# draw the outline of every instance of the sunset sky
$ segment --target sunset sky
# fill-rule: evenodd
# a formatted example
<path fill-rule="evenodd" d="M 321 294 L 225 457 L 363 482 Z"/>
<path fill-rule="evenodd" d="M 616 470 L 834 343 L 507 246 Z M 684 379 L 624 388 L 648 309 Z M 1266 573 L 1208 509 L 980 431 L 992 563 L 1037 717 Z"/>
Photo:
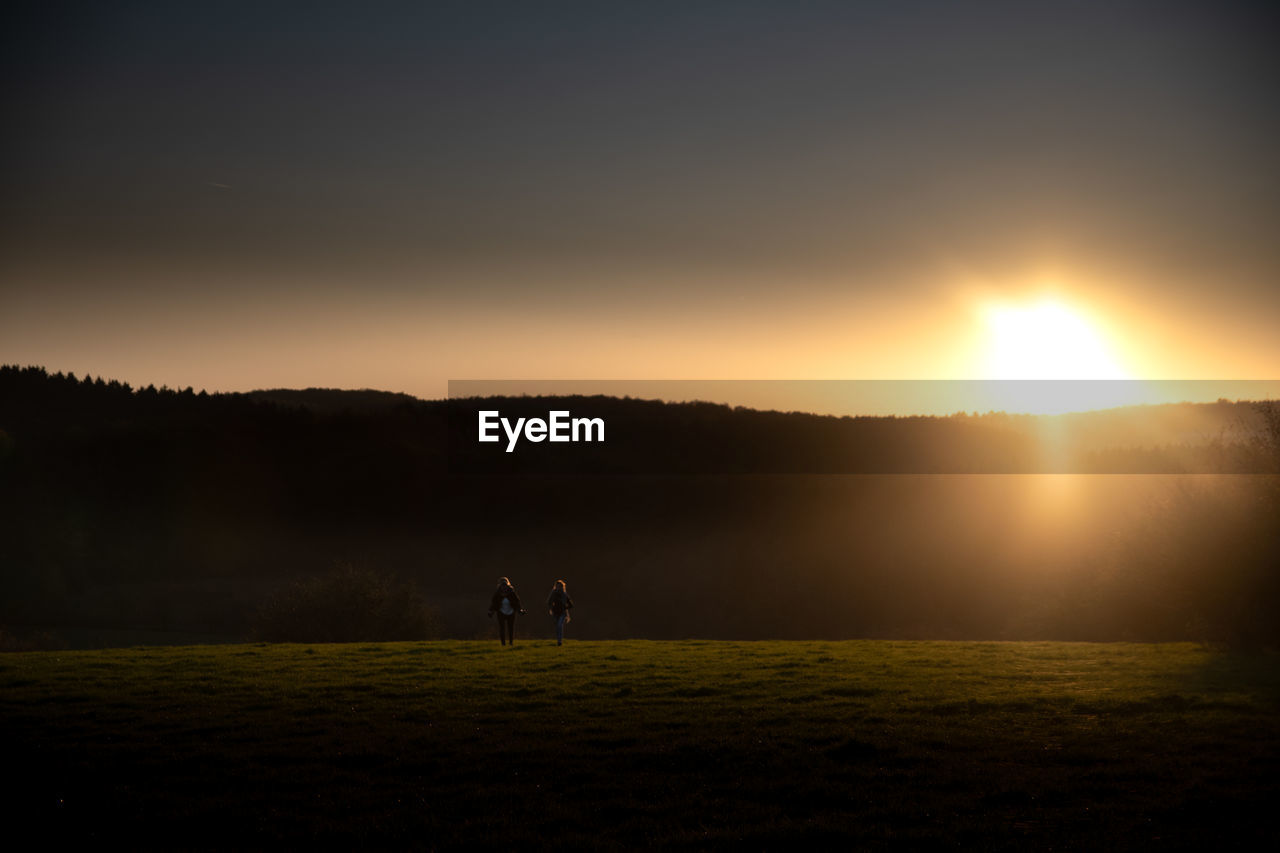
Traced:
<path fill-rule="evenodd" d="M 31 3 L 3 29 L 3 192 L 0 196 L 0 361 L 208 391 L 311 386 L 384 389 L 441 398 L 448 379 L 1277 378 L 1280 374 L 1280 95 L 1274 6 L 1226 2 L 650 3 Z"/>

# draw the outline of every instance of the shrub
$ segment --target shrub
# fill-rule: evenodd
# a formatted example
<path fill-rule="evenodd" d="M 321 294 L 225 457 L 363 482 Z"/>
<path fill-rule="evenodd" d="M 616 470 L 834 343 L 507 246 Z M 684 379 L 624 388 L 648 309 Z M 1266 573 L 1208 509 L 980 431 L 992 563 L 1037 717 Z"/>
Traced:
<path fill-rule="evenodd" d="M 414 585 L 387 574 L 348 564 L 340 564 L 327 574 L 298 581 L 269 599 L 257 614 L 252 632 L 255 639 L 271 642 L 348 642 L 418 640 L 436 636 L 436 618 Z"/>
<path fill-rule="evenodd" d="M 12 633 L 0 626 L 0 652 L 19 652 L 53 650 L 59 650 L 65 648 L 65 644 L 57 637 L 48 631 L 39 631 L 32 633 Z"/>

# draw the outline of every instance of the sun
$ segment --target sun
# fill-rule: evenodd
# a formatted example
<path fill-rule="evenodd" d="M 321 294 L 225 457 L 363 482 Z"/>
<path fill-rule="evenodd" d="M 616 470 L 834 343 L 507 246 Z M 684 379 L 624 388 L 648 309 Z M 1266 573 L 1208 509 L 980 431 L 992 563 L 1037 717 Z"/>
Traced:
<path fill-rule="evenodd" d="M 988 304 L 984 309 L 986 343 L 981 372 L 989 380 L 1021 380 L 984 383 L 985 406 L 989 409 L 1036 414 L 1057 414 L 1135 404 L 1141 401 L 1142 383 L 1131 381 L 1134 377 L 1116 359 L 1101 328 L 1083 312 L 1061 301 L 1046 298 L 1031 304 Z"/>
<path fill-rule="evenodd" d="M 984 311 L 988 335 L 985 375 L 993 379 L 1067 380 L 1126 379 L 1131 378 L 1115 359 L 1097 327 L 1078 311 L 1056 300 L 1043 300 L 1030 305 L 992 305 Z"/>

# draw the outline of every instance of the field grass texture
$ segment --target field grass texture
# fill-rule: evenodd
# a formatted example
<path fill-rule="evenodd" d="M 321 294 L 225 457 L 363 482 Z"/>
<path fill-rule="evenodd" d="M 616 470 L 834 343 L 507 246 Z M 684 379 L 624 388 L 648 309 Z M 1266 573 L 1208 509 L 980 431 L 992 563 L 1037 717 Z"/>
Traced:
<path fill-rule="evenodd" d="M 778 847 L 1057 849 L 1189 849 L 1274 843 L 1280 836 L 1271 808 L 1280 800 L 1280 663 L 1274 654 L 1231 654 L 1193 645 L 889 642 L 569 642 L 523 641 L 510 649 L 479 641 L 327 645 L 245 645 L 9 654 L 0 657 L 0 738 L 10 779 L 20 791 L 7 799 L 10 832 L 29 825 L 44 843 L 117 842 L 132 848 L 346 847 L 584 849 Z"/>

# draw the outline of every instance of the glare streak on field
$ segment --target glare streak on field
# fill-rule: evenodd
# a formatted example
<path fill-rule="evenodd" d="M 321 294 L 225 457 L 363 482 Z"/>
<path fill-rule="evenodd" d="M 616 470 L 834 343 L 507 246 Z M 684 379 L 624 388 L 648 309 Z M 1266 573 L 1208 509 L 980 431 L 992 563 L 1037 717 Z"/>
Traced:
<path fill-rule="evenodd" d="M 1266 816 L 1280 791 L 1280 671 L 1273 654 L 1231 655 L 1188 645 L 871 642 L 569 642 L 563 649 L 540 641 L 504 648 L 485 642 L 224 646 L 11 654 L 0 657 L 0 744 L 25 793 L 14 813 L 68 840 L 119 838 L 141 847 L 233 847 L 330 841 L 355 846 L 574 846 L 586 848 L 776 846 L 795 841 L 868 847 L 942 844 L 1005 848 L 1194 847 L 1226 838 L 1258 844 L 1280 836 Z"/>

